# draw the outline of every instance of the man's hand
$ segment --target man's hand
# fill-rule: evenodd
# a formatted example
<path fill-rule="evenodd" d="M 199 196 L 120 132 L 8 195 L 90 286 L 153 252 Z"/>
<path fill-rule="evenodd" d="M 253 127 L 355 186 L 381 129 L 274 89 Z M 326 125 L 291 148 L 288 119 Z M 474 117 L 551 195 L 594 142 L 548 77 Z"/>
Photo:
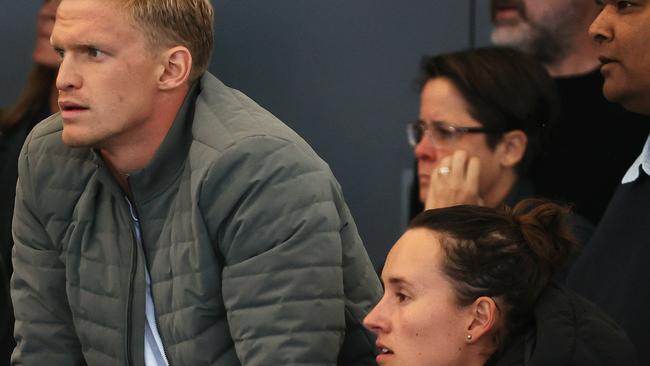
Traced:
<path fill-rule="evenodd" d="M 478 157 L 472 157 L 468 159 L 467 152 L 460 150 L 453 152 L 453 155 L 443 158 L 440 163 L 434 169 L 430 176 L 430 182 L 424 209 L 429 209 L 446 207 L 463 204 L 484 205 L 483 201 L 479 194 L 480 161 Z"/>

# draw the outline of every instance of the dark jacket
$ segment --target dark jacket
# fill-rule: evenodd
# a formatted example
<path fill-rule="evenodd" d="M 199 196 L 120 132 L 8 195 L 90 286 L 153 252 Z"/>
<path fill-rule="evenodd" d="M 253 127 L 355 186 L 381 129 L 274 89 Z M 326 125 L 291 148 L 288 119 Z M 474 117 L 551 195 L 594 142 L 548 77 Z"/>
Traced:
<path fill-rule="evenodd" d="M 512 339 L 503 353 L 495 356 L 486 364 L 490 366 L 630 366 L 639 365 L 633 345 L 622 329 L 594 305 L 571 291 L 552 283 L 541 295 L 534 310 L 534 322 L 524 331 Z"/>
<path fill-rule="evenodd" d="M 561 118 L 555 127 L 551 125 L 549 139 L 544 145 L 543 151 L 532 166 L 531 174 L 537 193 L 541 196 L 573 204 L 576 212 L 586 218 L 594 225 L 598 224 L 629 165 L 637 157 L 644 142 L 650 131 L 650 118 L 626 110 L 618 104 L 607 101 L 603 94 L 603 77 L 598 68 L 585 74 L 555 78 L 562 106 Z"/>
<path fill-rule="evenodd" d="M 191 92 L 150 165 L 130 175 L 131 198 L 141 226 L 142 246 L 137 245 L 129 209 L 124 194 L 97 153 L 87 148 L 69 148 L 61 142 L 62 122 L 57 114 L 34 128 L 21 153 L 14 220 L 14 275 L 11 283 L 16 319 L 16 350 L 11 361 L 18 365 L 143 365 L 145 264 L 149 270 L 158 328 L 170 365 L 256 366 L 261 365 L 373 365 L 375 347 L 369 333 L 360 322 L 381 295 L 381 289 L 338 184 L 327 166 L 299 136 L 240 92 L 227 87 L 207 72 L 200 81 L 197 94 Z"/>
<path fill-rule="evenodd" d="M 639 359 L 643 365 L 650 365 L 650 336 L 648 329 L 650 322 L 650 273 L 649 269 L 650 257 L 650 176 L 640 169 L 638 178 L 634 181 L 620 185 L 610 204 L 589 245 L 573 267 L 568 279 L 568 286 L 597 305 L 623 327 L 636 346 Z"/>

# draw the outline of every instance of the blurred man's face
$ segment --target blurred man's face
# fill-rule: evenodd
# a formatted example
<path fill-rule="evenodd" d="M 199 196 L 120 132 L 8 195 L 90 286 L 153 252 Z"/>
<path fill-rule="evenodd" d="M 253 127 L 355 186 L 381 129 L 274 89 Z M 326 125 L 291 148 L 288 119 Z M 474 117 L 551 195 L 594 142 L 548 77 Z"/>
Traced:
<path fill-rule="evenodd" d="M 601 71 L 605 79 L 603 91 L 607 99 L 622 104 L 625 108 L 638 113 L 650 114 L 650 1 L 646 0 L 631 2 L 626 2 L 606 0 L 600 13 L 591 26 L 589 31 L 596 41 L 598 45 L 599 58 L 602 64 Z"/>
<path fill-rule="evenodd" d="M 579 2 L 575 0 L 491 0 L 491 12 L 493 27 L 491 38 L 493 43 L 497 45 L 514 47 L 530 53 L 544 63 L 550 63 L 562 57 L 565 51 L 566 39 L 575 31 L 576 13 Z"/>

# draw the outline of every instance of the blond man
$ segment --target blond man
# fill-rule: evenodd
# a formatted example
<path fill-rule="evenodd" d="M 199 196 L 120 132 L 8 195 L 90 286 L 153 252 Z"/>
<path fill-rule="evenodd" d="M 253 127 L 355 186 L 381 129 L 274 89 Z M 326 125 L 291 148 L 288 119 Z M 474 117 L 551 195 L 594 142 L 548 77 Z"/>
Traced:
<path fill-rule="evenodd" d="M 51 40 L 62 61 L 57 79 L 60 112 L 35 127 L 21 152 L 15 214 L 12 292 L 16 317 L 16 347 L 11 361 L 17 365 L 323 365 L 371 363 L 374 346 L 359 322 L 380 294 L 380 287 L 339 188 L 327 165 L 294 132 L 241 93 L 225 86 L 207 71 L 213 40 L 213 10 L 208 0 L 62 0 Z"/>

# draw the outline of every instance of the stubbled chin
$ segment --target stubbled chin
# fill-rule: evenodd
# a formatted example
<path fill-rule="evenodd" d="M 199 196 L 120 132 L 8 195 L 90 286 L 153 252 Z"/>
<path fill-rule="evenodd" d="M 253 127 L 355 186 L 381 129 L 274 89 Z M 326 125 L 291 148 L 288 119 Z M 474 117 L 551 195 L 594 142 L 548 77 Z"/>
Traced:
<path fill-rule="evenodd" d="M 64 128 L 62 135 L 62 140 L 65 145 L 71 147 L 85 147 L 90 146 L 82 140 L 77 137 L 73 134 L 68 131 Z"/>

